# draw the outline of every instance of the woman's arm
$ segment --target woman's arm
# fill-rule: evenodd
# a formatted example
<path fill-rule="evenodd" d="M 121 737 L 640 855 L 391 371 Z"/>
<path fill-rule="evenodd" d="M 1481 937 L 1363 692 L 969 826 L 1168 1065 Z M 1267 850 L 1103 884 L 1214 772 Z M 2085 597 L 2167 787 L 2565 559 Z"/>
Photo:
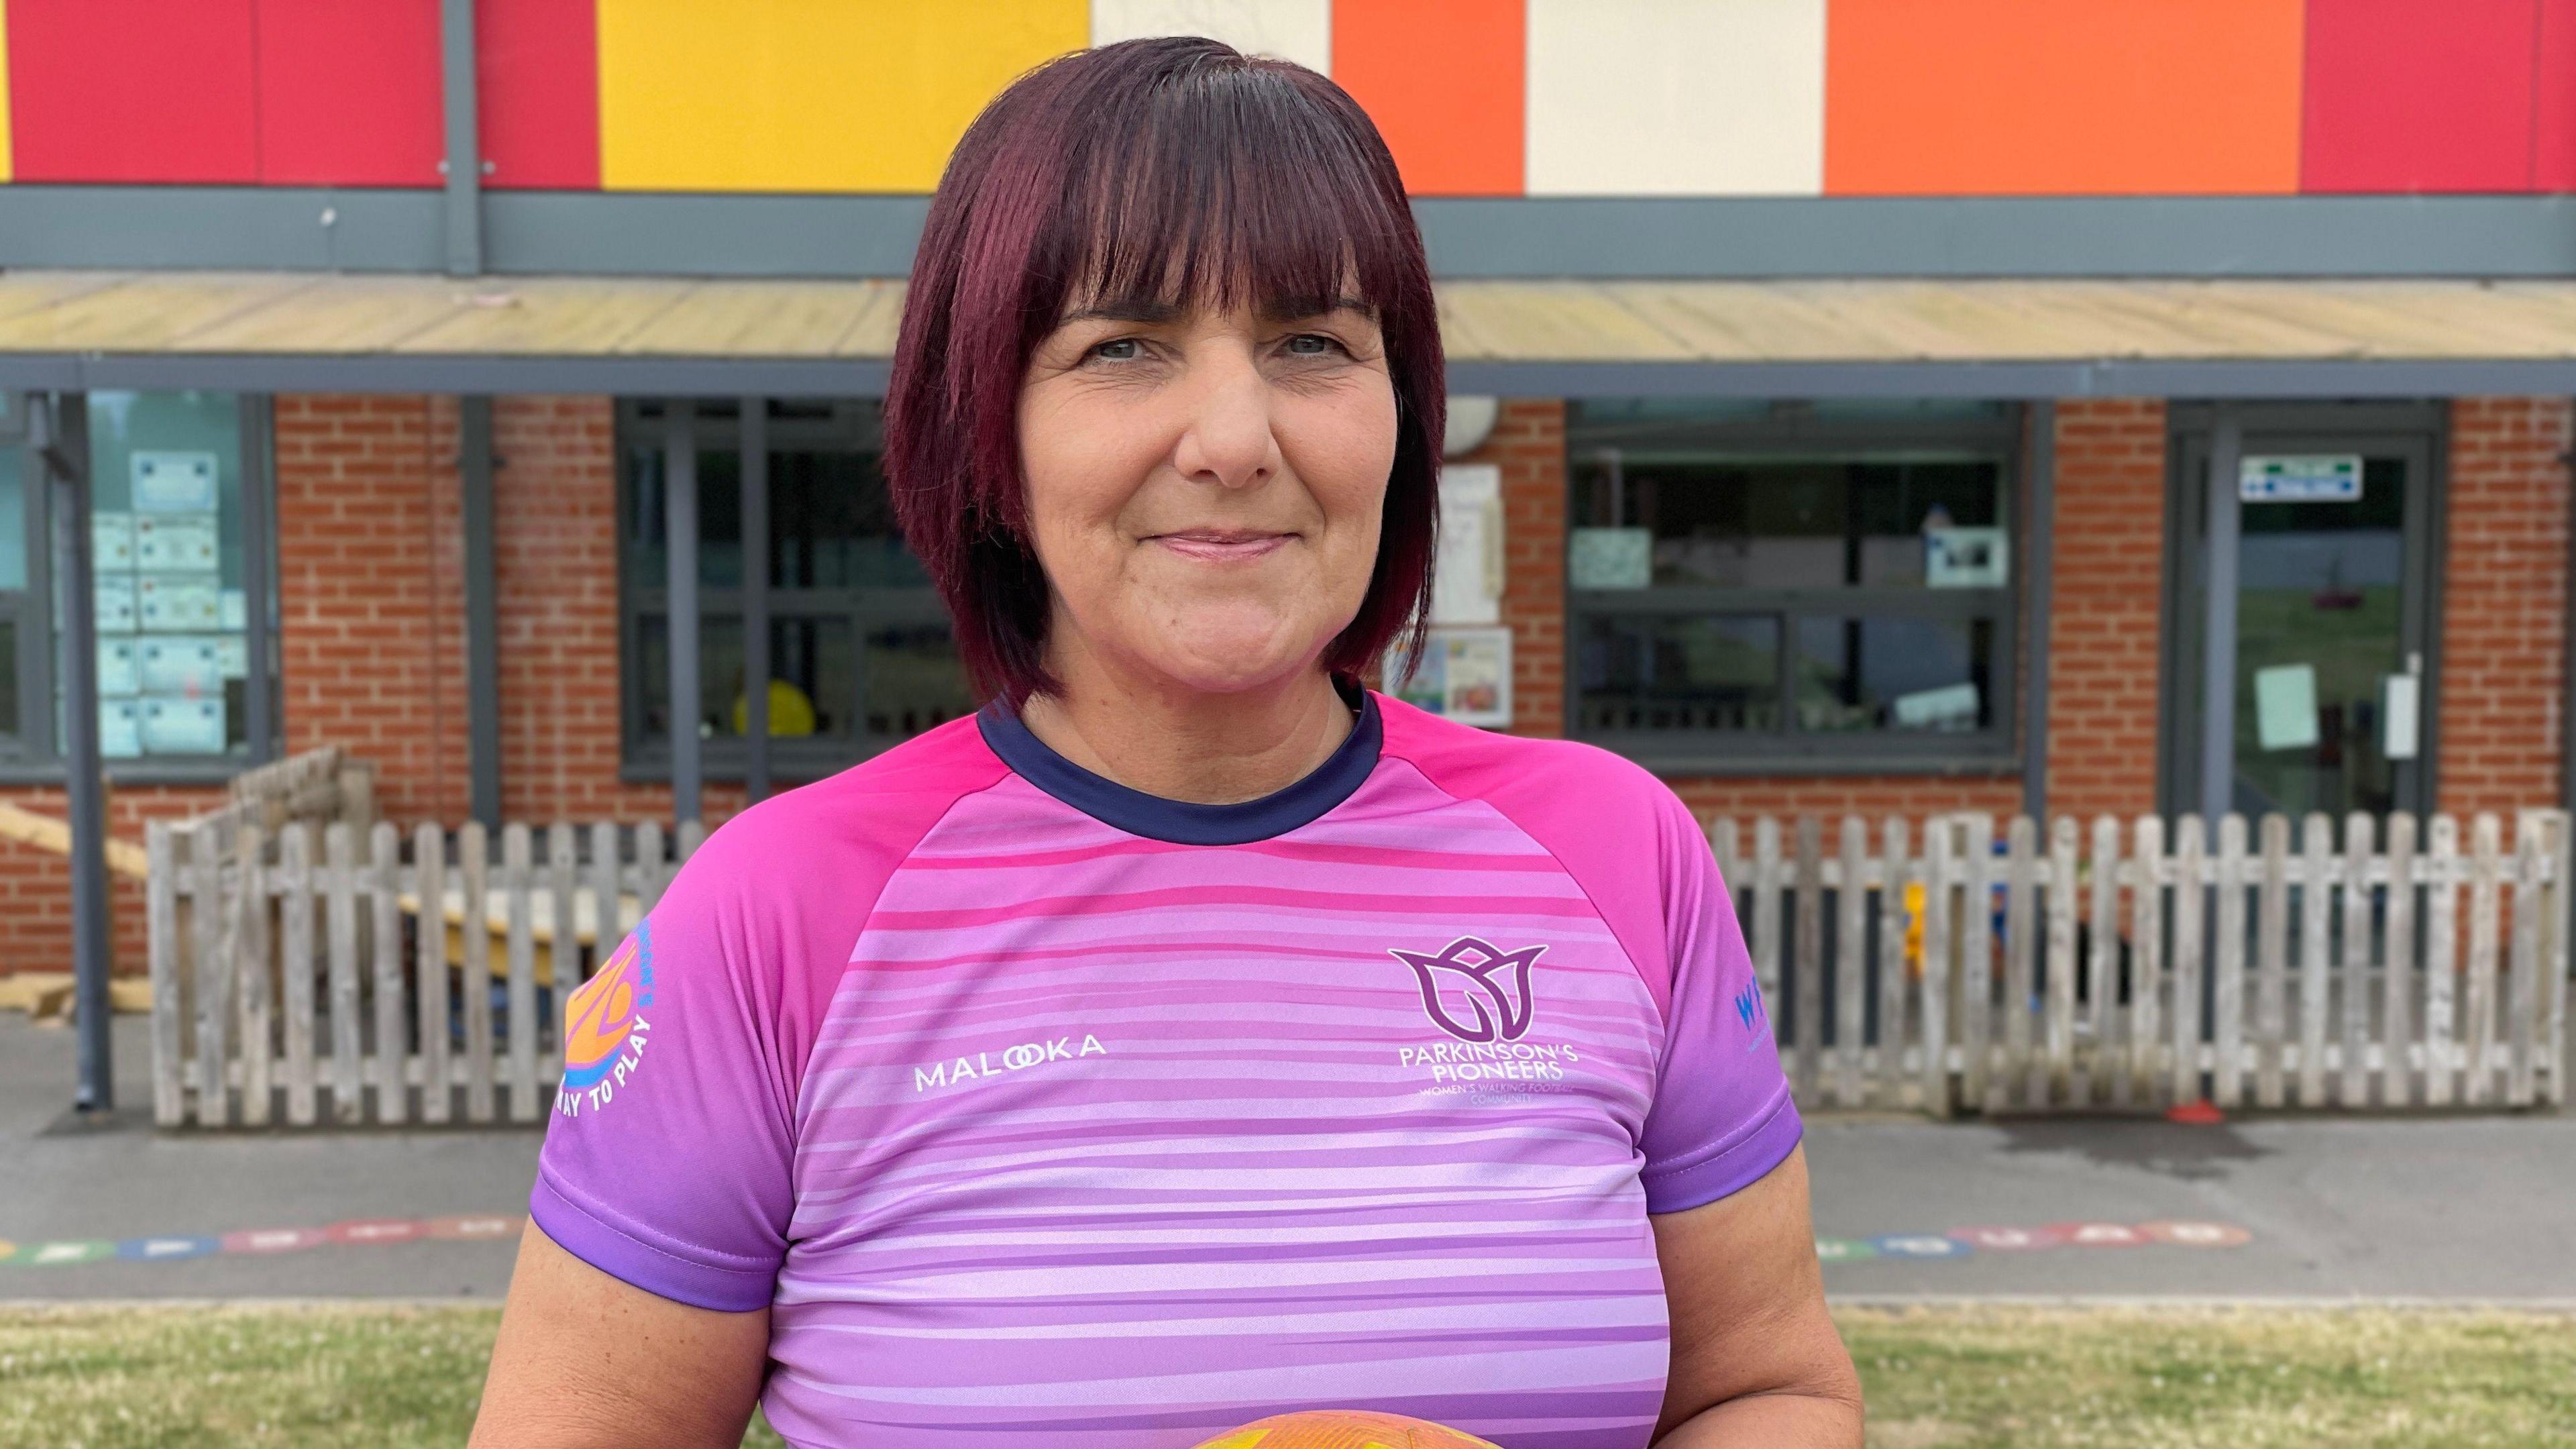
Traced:
<path fill-rule="evenodd" d="M 738 1449 L 764 1376 L 769 1338 L 768 1311 L 722 1312 L 682 1304 L 629 1285 L 568 1253 L 531 1223 L 524 1233 L 469 1449 L 631 1449 L 638 1445 Z"/>
<path fill-rule="evenodd" d="M 1759 1181 L 1701 1207 L 1650 1217 L 1667 1292 L 1672 1362 L 1654 1444 L 1662 1449 L 1861 1449 L 1863 1412 L 1858 1377 L 1826 1309 L 1811 1220 L 1808 1178 L 1801 1146 Z"/>

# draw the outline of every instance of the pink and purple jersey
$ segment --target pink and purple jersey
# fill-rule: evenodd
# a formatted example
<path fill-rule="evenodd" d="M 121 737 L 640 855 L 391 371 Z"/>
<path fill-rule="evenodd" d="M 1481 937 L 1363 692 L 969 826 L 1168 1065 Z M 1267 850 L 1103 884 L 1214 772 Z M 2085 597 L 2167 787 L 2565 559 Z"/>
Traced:
<path fill-rule="evenodd" d="M 1728 892 L 1686 808 L 1647 772 L 1590 746 L 1487 735 L 1371 694 L 1348 741 L 1315 773 L 1244 805 L 1187 805 L 1137 793 L 1070 764 L 1000 710 L 947 725 L 834 778 L 755 806 L 711 835 L 636 932 L 567 1006 L 566 1071 L 531 1204 L 537 1225 L 572 1254 L 651 1293 L 718 1310 L 772 1310 L 767 1418 L 794 1445 L 1179 1449 L 1249 1420 L 1301 1407 L 1364 1406 L 1437 1420 L 1517 1449 L 1634 1449 L 1649 1442 L 1668 1372 L 1666 1302 L 1647 1215 L 1707 1204 L 1766 1175 L 1801 1137 Z"/>

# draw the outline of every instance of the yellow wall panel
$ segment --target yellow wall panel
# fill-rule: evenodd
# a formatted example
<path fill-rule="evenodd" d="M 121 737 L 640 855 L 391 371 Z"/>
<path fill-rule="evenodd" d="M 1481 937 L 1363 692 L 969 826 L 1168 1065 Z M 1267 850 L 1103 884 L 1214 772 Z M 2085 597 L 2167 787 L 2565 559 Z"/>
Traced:
<path fill-rule="evenodd" d="M 1089 24 L 1086 0 L 671 0 L 597 0 L 602 179 L 607 189 L 924 193 L 934 188 L 951 148 L 981 107 L 1011 79 L 1041 61 L 1087 44 Z"/>

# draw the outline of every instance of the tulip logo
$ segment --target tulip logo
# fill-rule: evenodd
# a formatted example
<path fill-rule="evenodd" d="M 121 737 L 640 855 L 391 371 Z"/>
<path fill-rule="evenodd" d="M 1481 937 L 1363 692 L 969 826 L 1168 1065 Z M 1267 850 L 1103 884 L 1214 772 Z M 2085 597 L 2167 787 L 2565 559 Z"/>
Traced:
<path fill-rule="evenodd" d="M 1451 1036 L 1465 1042 L 1515 1042 L 1527 1033 L 1533 1016 L 1529 969 L 1548 948 L 1544 944 L 1506 952 L 1476 937 L 1459 937 L 1434 956 L 1392 948 L 1389 953 L 1412 968 L 1430 1021 Z M 1463 978 L 1468 989 L 1462 1000 L 1475 1019 L 1473 1025 L 1462 1024 L 1443 1002 L 1441 986 L 1447 977 Z"/>

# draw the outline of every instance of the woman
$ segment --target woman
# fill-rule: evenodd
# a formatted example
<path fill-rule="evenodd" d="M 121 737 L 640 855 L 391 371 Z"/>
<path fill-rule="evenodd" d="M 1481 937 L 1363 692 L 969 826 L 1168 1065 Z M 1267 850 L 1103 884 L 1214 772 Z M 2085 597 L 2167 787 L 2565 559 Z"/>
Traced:
<path fill-rule="evenodd" d="M 1441 1421 L 1512 1446 L 1858 1445 L 1857 1382 L 1821 1301 L 1799 1132 L 1727 893 L 1685 808 L 1645 772 L 1586 746 L 1503 738 L 1446 723 L 1358 687 L 1425 605 L 1444 402 L 1428 272 L 1392 160 L 1358 107 L 1317 74 L 1200 40 L 1149 40 L 1071 55 L 1016 82 L 964 137 L 931 206 L 886 403 L 889 471 L 908 538 L 943 590 L 988 709 L 739 816 L 711 837 L 617 957 L 570 1005 L 568 1066 L 476 1432 L 482 1446 L 734 1444 L 755 1400 L 794 1444 L 1184 1446 L 1286 1408 L 1359 1404 Z"/>

